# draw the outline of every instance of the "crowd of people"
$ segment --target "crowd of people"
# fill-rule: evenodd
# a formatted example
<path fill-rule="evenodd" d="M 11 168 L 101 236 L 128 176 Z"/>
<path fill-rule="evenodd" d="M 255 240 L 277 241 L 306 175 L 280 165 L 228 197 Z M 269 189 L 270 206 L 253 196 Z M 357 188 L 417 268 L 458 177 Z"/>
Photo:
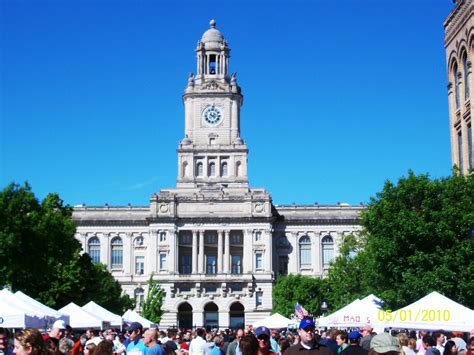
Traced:
<path fill-rule="evenodd" d="M 0 328 L 0 355 L 157 355 L 381 355 L 474 355 L 474 330 L 470 333 L 437 331 L 429 333 L 425 331 L 388 333 L 375 334 L 369 324 L 361 329 L 349 331 L 334 329 L 318 331 L 312 319 L 302 319 L 297 330 L 287 330 L 271 329 L 265 326 L 254 328 L 221 331 L 217 330 L 207 332 L 204 328 L 191 329 L 169 329 L 165 331 L 154 328 L 146 329 L 138 322 L 131 323 L 123 332 L 115 328 L 98 331 L 91 328 L 82 333 L 77 333 L 62 320 L 56 321 L 48 332 L 42 334 L 38 329 L 29 328 L 15 331 L 13 336 L 7 328 Z"/>

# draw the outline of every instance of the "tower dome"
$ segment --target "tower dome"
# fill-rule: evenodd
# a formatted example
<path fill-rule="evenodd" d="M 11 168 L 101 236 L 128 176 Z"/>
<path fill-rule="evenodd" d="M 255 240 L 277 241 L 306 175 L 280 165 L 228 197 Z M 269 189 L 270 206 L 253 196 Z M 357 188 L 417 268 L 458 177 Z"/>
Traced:
<path fill-rule="evenodd" d="M 224 37 L 220 31 L 215 28 L 216 24 L 216 20 L 211 20 L 210 22 L 210 26 L 211 28 L 206 31 L 202 36 L 200 42 L 204 44 L 206 48 L 209 48 L 214 46 L 218 46 L 223 43 L 225 42 L 225 41 Z"/>

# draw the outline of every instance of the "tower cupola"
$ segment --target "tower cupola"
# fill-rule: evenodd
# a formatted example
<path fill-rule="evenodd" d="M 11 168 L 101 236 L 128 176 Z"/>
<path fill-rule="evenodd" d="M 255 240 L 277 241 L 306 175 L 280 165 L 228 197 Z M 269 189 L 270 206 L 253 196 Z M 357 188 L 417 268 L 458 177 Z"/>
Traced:
<path fill-rule="evenodd" d="M 210 20 L 210 28 L 204 33 L 199 41 L 196 49 L 197 59 L 197 67 L 196 84 L 198 85 L 210 80 L 211 80 L 229 83 L 228 68 L 228 61 L 230 50 L 221 32 L 216 29 L 216 20 Z"/>

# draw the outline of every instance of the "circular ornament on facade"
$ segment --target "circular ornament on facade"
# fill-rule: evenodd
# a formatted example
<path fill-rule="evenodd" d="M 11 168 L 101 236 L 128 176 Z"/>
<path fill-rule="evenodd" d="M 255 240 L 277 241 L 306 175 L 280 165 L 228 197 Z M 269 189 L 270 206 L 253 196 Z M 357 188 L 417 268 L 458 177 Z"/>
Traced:
<path fill-rule="evenodd" d="M 169 211 L 169 207 L 168 204 L 161 204 L 160 207 L 160 212 L 165 213 Z"/>
<path fill-rule="evenodd" d="M 206 107 L 203 112 L 202 115 L 203 120 L 208 124 L 213 126 L 218 124 L 222 119 L 222 113 L 220 109 L 214 105 L 213 105 Z"/>
<path fill-rule="evenodd" d="M 262 203 L 259 203 L 255 204 L 255 211 L 259 213 L 263 212 L 264 210 L 264 205 Z"/>

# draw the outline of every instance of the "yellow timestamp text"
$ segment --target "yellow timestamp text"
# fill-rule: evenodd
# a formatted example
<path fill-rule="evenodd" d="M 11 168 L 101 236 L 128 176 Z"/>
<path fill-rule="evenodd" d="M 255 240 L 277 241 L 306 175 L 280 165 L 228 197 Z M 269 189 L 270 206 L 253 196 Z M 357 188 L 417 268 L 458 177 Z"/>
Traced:
<path fill-rule="evenodd" d="M 446 322 L 451 319 L 451 315 L 450 310 L 446 309 L 429 309 L 407 310 L 400 310 L 395 311 L 389 310 L 379 310 L 377 316 L 378 321 L 383 322 L 397 321 L 406 322 Z"/>

